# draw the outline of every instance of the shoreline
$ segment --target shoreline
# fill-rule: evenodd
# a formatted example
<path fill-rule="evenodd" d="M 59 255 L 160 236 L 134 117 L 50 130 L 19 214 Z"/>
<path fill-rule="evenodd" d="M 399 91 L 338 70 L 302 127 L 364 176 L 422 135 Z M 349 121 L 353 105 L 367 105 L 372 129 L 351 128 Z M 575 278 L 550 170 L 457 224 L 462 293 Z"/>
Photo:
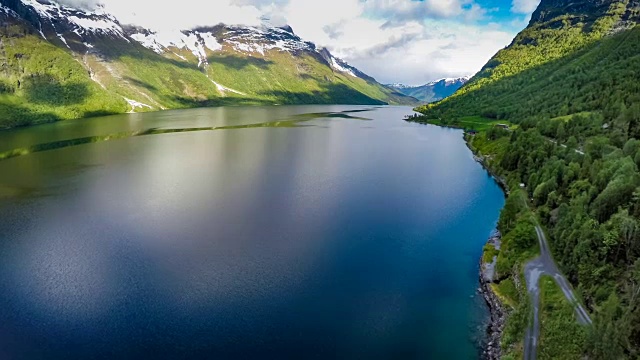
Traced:
<path fill-rule="evenodd" d="M 502 354 L 501 343 L 502 336 L 508 314 L 504 305 L 491 286 L 494 282 L 494 271 L 498 256 L 494 256 L 491 263 L 484 262 L 484 249 L 482 255 L 479 261 L 479 291 L 482 295 L 489 309 L 490 319 L 485 330 L 486 339 L 482 344 L 480 358 L 484 360 L 499 360 Z M 509 196 L 509 191 L 507 183 L 505 179 L 495 174 L 486 162 L 486 158 L 480 154 L 476 152 L 470 144 L 470 139 L 465 133 L 463 136 L 466 146 L 472 151 L 474 160 L 482 166 L 494 180 L 502 190 L 505 198 Z M 499 251 L 500 248 L 501 235 L 497 227 L 489 237 L 485 245 L 490 245 Z"/>
<path fill-rule="evenodd" d="M 509 196 L 510 192 L 508 186 L 507 181 L 503 178 L 495 174 L 494 172 L 486 162 L 486 158 L 482 155 L 477 153 L 471 146 L 468 137 L 465 133 L 463 136 L 466 146 L 470 149 L 473 155 L 474 160 L 480 164 L 488 173 L 494 180 L 502 190 L 505 196 L 505 198 Z"/>
<path fill-rule="evenodd" d="M 481 347 L 482 352 L 480 358 L 484 360 L 499 360 L 502 354 L 501 343 L 502 334 L 506 323 L 507 310 L 491 286 L 494 282 L 494 273 L 497 260 L 497 256 L 494 256 L 491 263 L 485 262 L 483 258 L 480 259 L 479 281 L 480 285 L 478 290 L 482 295 L 489 309 L 490 319 L 485 329 L 485 339 Z M 494 246 L 497 250 L 500 247 L 501 235 L 499 231 L 495 230 L 489 238 L 486 244 Z"/>
<path fill-rule="evenodd" d="M 490 320 L 486 326 L 485 331 L 485 338 L 480 345 L 480 359 L 487 360 L 500 360 L 502 353 L 501 343 L 503 331 L 506 324 L 506 320 L 508 315 L 507 308 L 500 299 L 491 286 L 494 282 L 493 275 L 493 271 L 491 271 L 492 277 L 488 279 L 485 275 L 487 265 L 494 266 L 498 258 L 494 257 L 492 264 L 484 262 L 484 248 L 479 263 L 478 273 L 479 285 L 478 292 L 481 293 L 489 310 L 490 316 Z M 414 122 L 459 130 L 463 130 L 463 138 L 466 145 L 473 154 L 473 159 L 481 165 L 493 179 L 501 189 L 506 199 L 510 193 L 506 179 L 498 176 L 488 164 L 486 157 L 476 151 L 470 144 L 471 135 L 466 134 L 462 128 L 456 126 L 431 124 L 429 122 L 413 121 L 409 119 L 404 120 Z M 489 244 L 499 249 L 501 236 L 496 226 L 485 245 Z"/>

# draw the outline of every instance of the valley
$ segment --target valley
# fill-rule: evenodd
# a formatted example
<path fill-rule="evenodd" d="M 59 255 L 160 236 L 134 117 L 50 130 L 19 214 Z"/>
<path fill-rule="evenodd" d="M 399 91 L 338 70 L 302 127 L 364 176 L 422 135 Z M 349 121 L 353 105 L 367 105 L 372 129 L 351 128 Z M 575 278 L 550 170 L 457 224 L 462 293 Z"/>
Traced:
<path fill-rule="evenodd" d="M 431 1 L 350 1 L 333 7 L 290 0 L 184 4 L 224 22 L 195 20 L 176 29 L 121 22 L 118 0 L 0 0 L 0 238 L 0 353 L 14 359 L 123 358 L 218 358 L 517 359 L 640 359 L 640 0 Z M 179 19 L 146 5 L 145 11 L 168 22 Z M 190 18 L 181 7 L 168 10 Z"/>

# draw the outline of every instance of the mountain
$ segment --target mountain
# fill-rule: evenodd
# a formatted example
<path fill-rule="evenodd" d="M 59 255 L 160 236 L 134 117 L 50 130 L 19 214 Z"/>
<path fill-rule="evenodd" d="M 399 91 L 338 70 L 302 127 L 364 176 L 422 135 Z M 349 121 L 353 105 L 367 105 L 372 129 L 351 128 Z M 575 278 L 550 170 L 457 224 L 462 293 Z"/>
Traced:
<path fill-rule="evenodd" d="M 388 84 L 386 86 L 396 90 L 408 96 L 414 97 L 422 102 L 429 103 L 441 100 L 452 95 L 470 79 L 470 77 L 461 77 L 459 78 L 447 78 L 438 80 L 419 86 L 411 86 L 400 84 Z"/>
<path fill-rule="evenodd" d="M 439 103 L 423 107 L 422 111 L 428 112 L 438 117 L 455 118 L 480 115 L 490 118 L 505 119 L 518 122 L 533 118 L 563 116 L 598 109 L 610 101 L 602 99 L 614 93 L 605 92 L 597 94 L 600 100 L 593 101 L 588 98 L 594 85 L 605 86 L 601 81 L 615 75 L 615 84 L 619 85 L 628 81 L 629 72 L 610 70 L 629 69 L 623 62 L 634 62 L 634 57 L 623 56 L 622 50 L 635 51 L 633 41 L 636 32 L 635 27 L 640 16 L 640 0 L 543 0 L 533 15 L 528 27 L 518 34 L 510 45 L 496 54 L 472 79 L 455 94 Z M 611 59 L 612 52 L 617 52 L 623 58 Z M 611 63 L 611 68 L 601 66 L 605 60 Z"/>
<path fill-rule="evenodd" d="M 500 250 L 485 252 L 485 258 L 496 258 L 497 281 L 491 287 L 511 308 L 500 346 L 506 358 L 523 358 L 522 349 L 537 351 L 542 359 L 639 359 L 640 355 L 640 83 L 640 0 L 542 0 L 526 29 L 517 35 L 510 45 L 496 54 L 470 81 L 450 98 L 418 108 L 425 116 L 410 120 L 446 125 L 488 129 L 467 137 L 469 145 L 483 162 L 511 191 L 499 220 L 499 228 L 503 235 Z M 550 277 L 540 279 L 540 338 L 533 341 L 533 349 L 523 343 L 531 314 L 530 298 L 523 283 L 525 264 L 539 253 L 534 227 L 539 224 L 545 228 L 553 255 L 593 319 L 593 324 L 582 326 L 577 323 L 573 307 Z M 509 131 L 496 123 L 512 124 Z"/>
<path fill-rule="evenodd" d="M 165 33 L 120 24 L 118 20 L 99 6 L 92 10 L 76 9 L 53 1 L 33 0 L 1 0 L 0 10 L 0 127 L 10 127 L 42 122 L 114 113 L 232 104 L 289 104 L 312 103 L 387 104 L 415 104 L 416 100 L 382 86 L 373 79 L 334 56 L 326 49 L 321 49 L 297 36 L 290 27 L 253 27 L 218 24 L 213 26 Z"/>

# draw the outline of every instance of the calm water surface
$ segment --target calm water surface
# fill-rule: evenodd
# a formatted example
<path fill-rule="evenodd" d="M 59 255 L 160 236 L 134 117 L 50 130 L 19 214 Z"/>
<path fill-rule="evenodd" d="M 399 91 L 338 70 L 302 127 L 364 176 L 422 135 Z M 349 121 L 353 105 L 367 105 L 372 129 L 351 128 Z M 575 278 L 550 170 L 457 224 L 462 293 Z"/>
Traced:
<path fill-rule="evenodd" d="M 0 359 L 178 358 L 473 359 L 479 355 L 475 345 L 486 311 L 476 291 L 478 260 L 484 243 L 494 225 L 504 200 L 499 187 L 473 159 L 458 131 L 400 121 L 411 109 L 398 107 L 299 106 L 202 109 L 126 115 L 59 123 L 0 133 L 0 152 L 22 147 L 24 155 L 0 161 Z"/>

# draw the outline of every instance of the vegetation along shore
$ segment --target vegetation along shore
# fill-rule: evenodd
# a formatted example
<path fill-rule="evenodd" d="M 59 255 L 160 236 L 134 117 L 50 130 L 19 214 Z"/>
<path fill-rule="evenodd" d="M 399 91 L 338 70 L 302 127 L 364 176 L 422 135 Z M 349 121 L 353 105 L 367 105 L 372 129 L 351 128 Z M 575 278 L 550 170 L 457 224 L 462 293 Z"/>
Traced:
<path fill-rule="evenodd" d="M 502 359 L 638 359 L 640 355 L 640 86 L 636 74 L 640 66 L 640 2 L 627 0 L 577 1 L 542 0 L 528 27 L 518 34 L 511 45 L 497 53 L 470 81 L 451 97 L 416 109 L 420 114 L 409 121 L 464 128 L 469 146 L 495 176 L 504 179 L 510 191 L 497 225 L 502 235 L 500 250 L 487 245 L 484 257 L 491 260 L 496 255 L 495 280 L 491 287 L 507 309 L 508 314 L 501 341 Z M 534 275 L 525 278 L 525 270 L 540 266 Z"/>

